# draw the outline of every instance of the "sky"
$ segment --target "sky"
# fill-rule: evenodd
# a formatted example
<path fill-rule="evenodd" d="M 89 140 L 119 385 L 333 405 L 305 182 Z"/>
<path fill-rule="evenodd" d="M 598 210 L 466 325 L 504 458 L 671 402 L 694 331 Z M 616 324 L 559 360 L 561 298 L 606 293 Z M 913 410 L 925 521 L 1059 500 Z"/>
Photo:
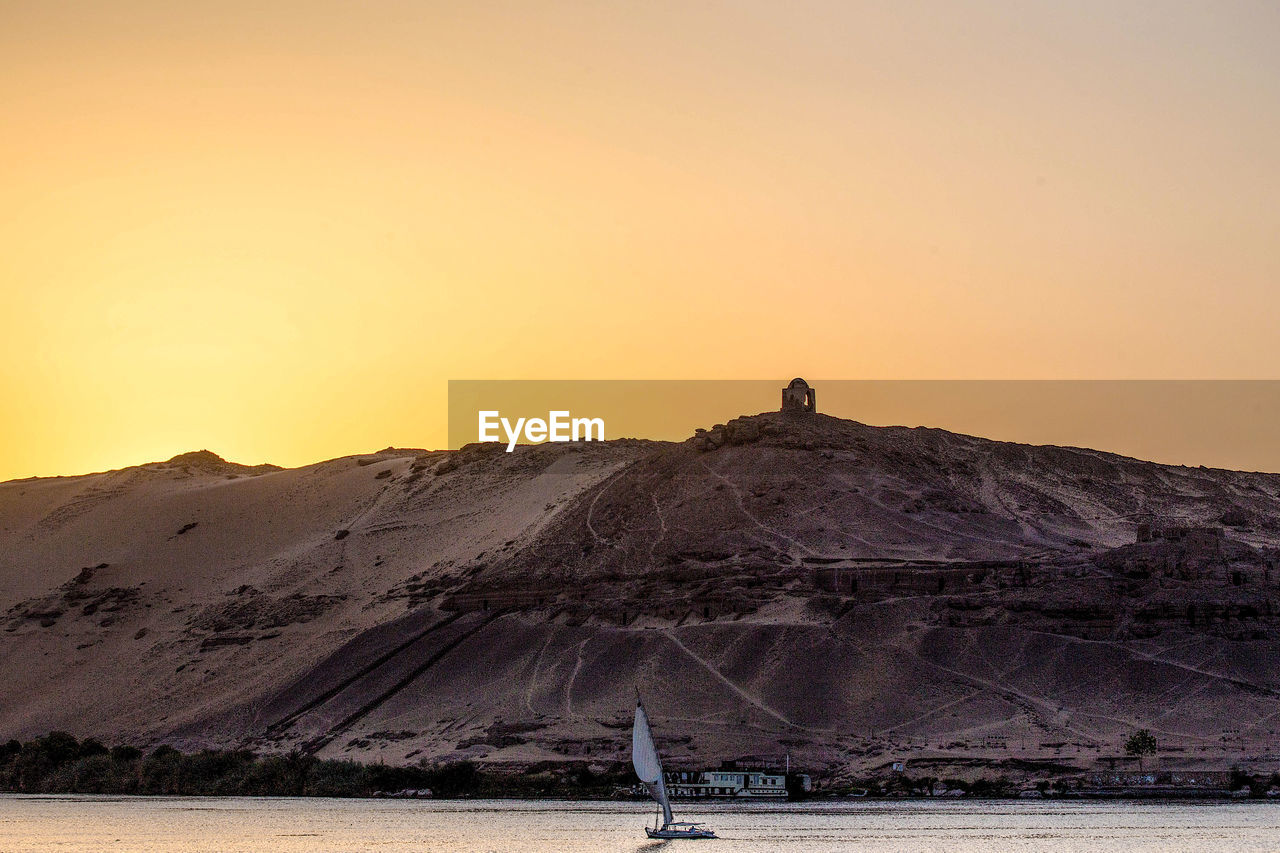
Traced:
<path fill-rule="evenodd" d="M 414 0 L 0 2 L 0 479 L 105 470 L 206 447 L 239 462 L 296 465 L 387 446 L 444 447 L 448 379 L 789 379 L 983 379 L 1278 378 L 1280 286 L 1280 6 L 1269 2 L 726 2 L 436 3 Z"/>

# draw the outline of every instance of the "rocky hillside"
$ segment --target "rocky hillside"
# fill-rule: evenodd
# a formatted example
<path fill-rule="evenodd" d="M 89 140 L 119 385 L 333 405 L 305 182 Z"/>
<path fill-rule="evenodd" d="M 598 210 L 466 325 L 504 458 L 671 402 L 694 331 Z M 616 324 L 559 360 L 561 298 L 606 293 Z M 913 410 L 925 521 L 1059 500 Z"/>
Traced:
<path fill-rule="evenodd" d="M 634 441 L 427 453 L 392 449 L 291 470 L 232 465 L 205 451 L 119 472 L 0 483 L 0 737 L 24 737 L 59 727 L 106 740 L 304 750 L 396 762 L 467 757 L 505 763 L 624 756 L 634 685 L 645 691 L 664 748 L 675 764 L 703 765 L 743 755 L 782 756 L 838 776 L 908 758 L 922 768 L 1021 767 L 1035 761 L 1096 767 L 1138 726 L 1156 731 L 1168 762 L 1197 765 L 1267 764 L 1280 703 L 1280 476 L 1158 465 L 1091 450 L 1006 444 L 929 429 L 876 428 L 820 415 L 766 414 L 734 420 L 676 444 Z"/>

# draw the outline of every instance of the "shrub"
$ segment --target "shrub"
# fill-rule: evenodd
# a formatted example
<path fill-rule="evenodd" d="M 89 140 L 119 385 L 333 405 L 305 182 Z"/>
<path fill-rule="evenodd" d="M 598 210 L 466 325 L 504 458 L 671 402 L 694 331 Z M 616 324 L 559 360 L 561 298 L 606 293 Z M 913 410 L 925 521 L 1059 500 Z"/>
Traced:
<path fill-rule="evenodd" d="M 88 738 L 80 743 L 79 754 L 80 758 L 86 758 L 101 755 L 105 755 L 109 753 L 108 749 L 100 742 L 93 738 Z"/>

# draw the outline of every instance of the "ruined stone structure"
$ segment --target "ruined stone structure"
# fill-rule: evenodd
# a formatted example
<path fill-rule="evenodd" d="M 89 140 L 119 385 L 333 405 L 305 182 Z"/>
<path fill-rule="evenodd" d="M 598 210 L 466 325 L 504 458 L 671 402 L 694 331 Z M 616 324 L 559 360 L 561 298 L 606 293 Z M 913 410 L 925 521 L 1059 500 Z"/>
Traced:
<path fill-rule="evenodd" d="M 816 391 L 810 387 L 806 381 L 797 377 L 790 382 L 782 391 L 782 401 L 781 412 L 805 412 L 812 413 L 816 412 Z"/>
<path fill-rule="evenodd" d="M 1220 547 L 1224 536 L 1224 529 L 1219 526 L 1204 525 L 1200 526 L 1184 525 L 1174 525 L 1161 527 L 1152 522 L 1144 522 L 1137 525 L 1136 536 L 1136 543 L 1148 543 L 1160 540 L 1172 542 L 1185 542 L 1191 547 L 1215 549 Z"/>

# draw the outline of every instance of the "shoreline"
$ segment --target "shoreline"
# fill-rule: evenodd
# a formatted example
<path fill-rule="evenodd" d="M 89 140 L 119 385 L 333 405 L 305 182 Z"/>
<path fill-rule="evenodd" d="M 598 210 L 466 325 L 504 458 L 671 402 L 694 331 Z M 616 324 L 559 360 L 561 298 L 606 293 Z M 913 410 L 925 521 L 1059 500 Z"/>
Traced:
<path fill-rule="evenodd" d="M 1037 796 L 890 796 L 864 797 L 840 795 L 806 797 L 802 799 L 773 801 L 745 798 L 687 799 L 671 801 L 683 807 L 704 805 L 717 807 L 734 806 L 766 811 L 773 808 L 836 805 L 917 803 L 984 803 L 1099 802 L 1259 803 L 1280 803 L 1280 796 L 1238 796 L 1229 791 L 1199 792 L 1126 792 L 1091 792 Z M 84 798 L 110 800 L 183 799 L 244 800 L 310 800 L 462 803 L 498 802 L 627 803 L 651 806 L 652 801 L 637 797 L 504 795 L 458 796 L 441 797 L 431 796 L 292 794 L 212 794 L 208 793 L 168 794 L 125 792 L 87 792 L 81 791 L 29 792 L 5 790 L 0 792 L 0 799 L 61 799 Z"/>

